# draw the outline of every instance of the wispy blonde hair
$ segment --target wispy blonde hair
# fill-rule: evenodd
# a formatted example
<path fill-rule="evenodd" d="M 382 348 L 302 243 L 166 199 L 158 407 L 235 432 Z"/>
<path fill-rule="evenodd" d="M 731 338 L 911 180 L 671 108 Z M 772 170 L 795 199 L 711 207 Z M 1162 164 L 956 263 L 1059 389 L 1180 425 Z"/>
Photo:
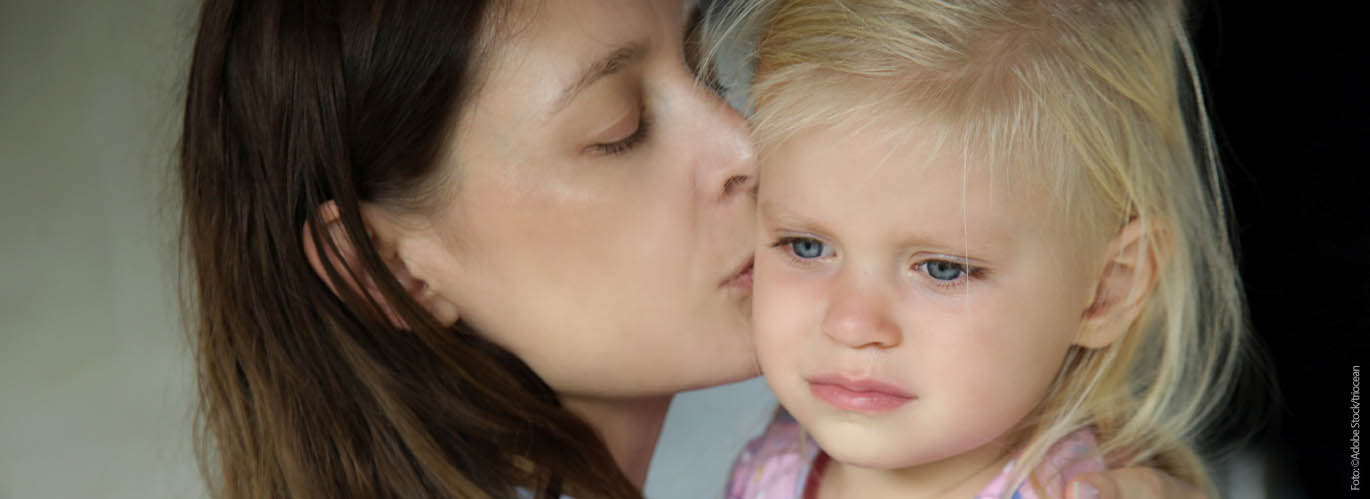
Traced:
<path fill-rule="evenodd" d="M 937 143 L 955 144 L 1018 177 L 1033 177 L 1053 193 L 1053 213 L 1082 237 L 1111 234 L 1131 220 L 1148 228 L 1138 258 L 1159 257 L 1158 282 L 1125 337 L 1101 349 L 1072 348 L 1045 399 L 1022 426 L 1019 464 L 1037 464 L 1053 442 L 1078 428 L 1092 426 L 1111 465 L 1151 465 L 1216 495 L 1208 469 L 1196 450 L 1202 432 L 1228 398 L 1245 348 L 1246 315 L 1229 232 L 1227 198 L 1215 154 L 1189 39 L 1183 25 L 1186 10 L 1180 0 L 1068 0 L 1046 1 L 974 0 L 760 0 L 737 2 L 706 23 L 715 48 L 740 35 L 755 35 L 757 63 L 749 91 L 754 132 L 761 154 L 799 131 L 897 112 L 912 113 L 948 131 Z"/>

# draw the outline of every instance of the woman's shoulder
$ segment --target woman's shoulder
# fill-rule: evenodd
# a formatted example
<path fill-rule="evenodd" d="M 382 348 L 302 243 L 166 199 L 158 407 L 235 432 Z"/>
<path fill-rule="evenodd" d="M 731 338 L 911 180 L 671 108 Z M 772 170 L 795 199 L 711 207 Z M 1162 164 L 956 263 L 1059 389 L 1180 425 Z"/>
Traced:
<path fill-rule="evenodd" d="M 749 442 L 734 462 L 726 496 L 729 499 L 785 499 L 798 497 L 819 449 L 815 442 L 807 437 L 796 420 L 783 409 L 779 409 L 763 433 Z"/>

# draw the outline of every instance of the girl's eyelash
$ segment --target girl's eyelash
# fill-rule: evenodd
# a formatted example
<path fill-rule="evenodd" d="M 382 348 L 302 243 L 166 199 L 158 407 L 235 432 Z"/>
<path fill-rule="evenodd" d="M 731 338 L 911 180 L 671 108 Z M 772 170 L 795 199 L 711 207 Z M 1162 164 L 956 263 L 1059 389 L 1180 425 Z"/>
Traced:
<path fill-rule="evenodd" d="M 983 280 L 988 274 L 988 269 L 965 262 L 942 258 L 930 258 L 918 262 L 913 267 L 915 271 L 924 275 L 927 280 L 932 281 L 933 286 L 949 290 L 966 286 L 970 280 Z M 822 241 L 811 237 L 791 236 L 777 238 L 769 247 L 774 248 L 785 248 L 784 252 L 791 262 L 797 265 L 814 265 L 819 258 L 802 258 L 794 254 L 793 250 L 789 248 L 793 243 L 800 241 L 813 241 L 826 246 Z M 929 275 L 928 264 L 937 263 L 948 264 L 960 270 L 960 274 L 956 279 L 949 281 L 939 280 Z"/>
<path fill-rule="evenodd" d="M 773 248 L 778 248 L 787 247 L 798 241 L 814 241 L 823 244 L 820 240 L 809 237 L 787 236 L 779 238 L 769 246 Z M 798 265 L 813 265 L 818 258 L 801 258 L 794 254 L 792 250 L 786 249 L 784 252 L 791 262 Z"/>
<path fill-rule="evenodd" d="M 963 287 L 971 280 L 983 280 L 988 271 L 982 267 L 973 266 L 967 263 L 944 259 L 938 259 L 934 258 L 921 261 L 914 265 L 914 269 L 919 273 L 924 275 L 935 286 L 949 289 Z M 928 264 L 938 262 L 952 265 L 959 268 L 962 274 L 955 279 L 950 281 L 939 280 L 929 275 Z"/>
<path fill-rule="evenodd" d="M 771 244 L 771 247 L 778 247 L 784 245 L 790 244 L 797 241 L 806 241 L 823 242 L 819 239 L 814 237 L 794 236 L 781 236 L 776 239 L 776 241 Z"/>
<path fill-rule="evenodd" d="M 600 144 L 595 144 L 591 147 L 598 153 L 611 156 L 621 154 L 629 151 L 638 145 L 647 138 L 651 123 L 648 116 L 644 110 L 641 115 L 637 129 L 630 135 L 616 142 Z"/>

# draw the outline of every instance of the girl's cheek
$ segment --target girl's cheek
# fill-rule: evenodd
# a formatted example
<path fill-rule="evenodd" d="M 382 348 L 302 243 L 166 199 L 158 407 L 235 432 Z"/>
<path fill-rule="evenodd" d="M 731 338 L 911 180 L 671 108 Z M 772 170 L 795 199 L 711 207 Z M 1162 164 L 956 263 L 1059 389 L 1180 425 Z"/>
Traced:
<path fill-rule="evenodd" d="M 788 262 L 780 261 L 782 257 L 758 255 L 756 262 L 753 309 L 757 336 L 765 338 L 795 338 L 809 331 L 817 330 L 816 323 L 820 321 L 826 295 L 825 290 L 827 280 L 821 272 L 796 268 Z"/>

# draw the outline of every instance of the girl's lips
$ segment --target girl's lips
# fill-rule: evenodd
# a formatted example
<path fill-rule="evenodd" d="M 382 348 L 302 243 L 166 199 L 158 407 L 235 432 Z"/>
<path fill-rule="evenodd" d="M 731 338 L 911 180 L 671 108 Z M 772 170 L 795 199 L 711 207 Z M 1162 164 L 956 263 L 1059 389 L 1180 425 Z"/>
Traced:
<path fill-rule="evenodd" d="M 849 411 L 871 413 L 888 412 L 916 399 L 916 396 L 894 385 L 871 379 L 853 379 L 837 375 L 826 375 L 807 379 L 811 391 L 817 398 L 838 409 Z"/>

